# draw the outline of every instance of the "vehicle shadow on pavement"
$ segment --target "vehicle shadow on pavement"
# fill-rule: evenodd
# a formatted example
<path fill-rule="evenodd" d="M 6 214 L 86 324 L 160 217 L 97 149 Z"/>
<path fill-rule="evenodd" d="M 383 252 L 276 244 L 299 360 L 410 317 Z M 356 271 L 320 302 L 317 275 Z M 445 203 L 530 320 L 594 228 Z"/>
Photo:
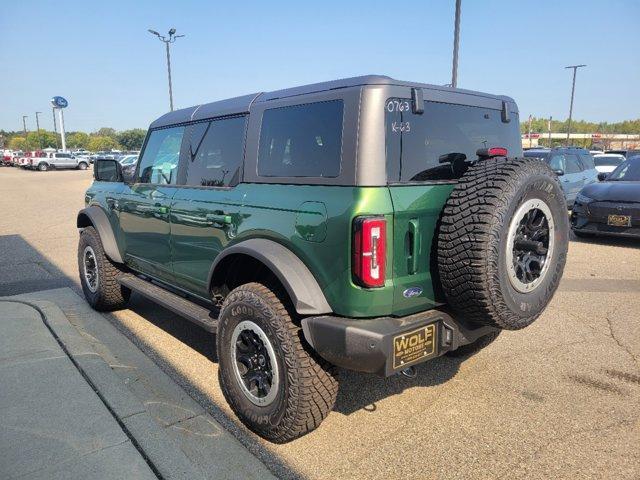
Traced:
<path fill-rule="evenodd" d="M 625 247 L 629 248 L 640 249 L 640 239 L 622 237 L 606 236 L 578 237 L 572 233 L 570 236 L 570 241 L 572 242 L 588 244 L 597 244 L 606 246 Z"/>
<path fill-rule="evenodd" d="M 375 411 L 376 403 L 388 397 L 400 394 L 405 390 L 416 387 L 428 387 L 445 383 L 454 377 L 459 370 L 460 365 L 465 359 L 445 357 L 445 356 L 417 366 L 415 378 L 409 378 L 401 374 L 394 375 L 388 378 L 383 378 L 376 375 L 360 373 L 341 369 L 339 372 L 340 388 L 336 405 L 333 410 L 346 416 L 360 410 Z M 167 333 L 215 363 L 218 361 L 215 349 L 215 335 L 187 322 L 171 312 L 160 307 L 141 296 L 134 294 L 131 298 L 128 308 Z"/>
<path fill-rule="evenodd" d="M 0 296 L 5 296 L 64 287 L 77 288 L 72 280 L 20 235 L 15 234 L 0 235 Z"/>
<path fill-rule="evenodd" d="M 397 374 L 387 378 L 380 377 L 372 374 L 365 374 L 344 370 L 340 371 L 340 388 L 336 405 L 333 410 L 344 415 L 348 415 L 363 409 L 369 412 L 377 410 L 377 402 L 392 396 L 402 394 L 405 390 L 417 387 L 430 387 L 444 383 L 452 379 L 457 373 L 464 359 L 458 358 L 452 358 L 444 356 L 416 366 L 416 374 L 415 378 L 409 378 L 401 374 Z"/>

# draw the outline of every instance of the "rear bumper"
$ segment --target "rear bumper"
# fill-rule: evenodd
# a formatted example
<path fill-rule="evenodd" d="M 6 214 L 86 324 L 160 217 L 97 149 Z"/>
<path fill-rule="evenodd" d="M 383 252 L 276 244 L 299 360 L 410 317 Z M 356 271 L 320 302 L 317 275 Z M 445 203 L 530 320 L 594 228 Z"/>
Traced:
<path fill-rule="evenodd" d="M 302 320 L 302 326 L 305 337 L 315 351 L 328 362 L 340 367 L 361 372 L 372 373 L 382 376 L 389 376 L 406 368 L 432 359 L 470 343 L 497 329 L 489 326 L 473 326 L 453 317 L 447 312 L 440 310 L 431 310 L 402 318 L 382 317 L 370 319 L 356 319 L 332 316 L 309 317 Z"/>

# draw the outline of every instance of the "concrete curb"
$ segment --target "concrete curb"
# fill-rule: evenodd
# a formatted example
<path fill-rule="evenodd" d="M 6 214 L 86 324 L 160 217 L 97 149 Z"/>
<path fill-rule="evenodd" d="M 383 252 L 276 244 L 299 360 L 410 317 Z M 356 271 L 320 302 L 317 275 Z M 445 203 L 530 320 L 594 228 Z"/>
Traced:
<path fill-rule="evenodd" d="M 101 356 L 97 354 L 69 321 L 61 309 L 51 301 L 27 300 L 20 298 L 1 298 L 0 302 L 20 303 L 36 309 L 41 315 L 45 324 L 86 380 L 118 422 L 124 431 L 158 477 L 164 480 L 195 479 L 204 478 L 201 472 L 194 467 L 188 458 L 157 424 L 149 414 L 143 404 L 124 386 L 119 378 Z"/>

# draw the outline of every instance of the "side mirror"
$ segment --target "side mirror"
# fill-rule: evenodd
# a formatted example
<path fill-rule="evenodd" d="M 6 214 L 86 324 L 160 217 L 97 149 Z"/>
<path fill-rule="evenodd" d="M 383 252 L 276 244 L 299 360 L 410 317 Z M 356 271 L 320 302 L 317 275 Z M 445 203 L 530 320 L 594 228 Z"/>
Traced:
<path fill-rule="evenodd" d="M 124 182 L 121 165 L 116 160 L 106 159 L 99 159 L 95 161 L 94 170 L 94 178 L 96 181 L 117 182 Z"/>
<path fill-rule="evenodd" d="M 597 176 L 598 180 L 601 181 L 605 181 L 608 176 L 608 174 L 604 172 L 599 172 Z"/>
<path fill-rule="evenodd" d="M 554 169 L 554 173 L 558 176 L 563 176 L 565 174 L 564 170 L 560 169 L 556 169 L 555 171 Z"/>

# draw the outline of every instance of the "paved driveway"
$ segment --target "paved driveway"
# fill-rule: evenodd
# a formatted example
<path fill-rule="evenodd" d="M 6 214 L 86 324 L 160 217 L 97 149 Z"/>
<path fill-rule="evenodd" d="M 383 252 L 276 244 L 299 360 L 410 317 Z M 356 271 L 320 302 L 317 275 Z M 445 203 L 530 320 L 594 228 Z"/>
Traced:
<path fill-rule="evenodd" d="M 135 295 L 130 309 L 110 315 L 113 322 L 281 477 L 330 478 L 640 478 L 640 241 L 621 240 L 572 241 L 564 280 L 550 307 L 534 325 L 524 331 L 503 333 L 490 347 L 466 361 L 442 358 L 421 366 L 415 380 L 398 376 L 387 380 L 344 371 L 337 406 L 317 431 L 287 445 L 270 445 L 243 429 L 226 405 L 218 385 L 212 336 Z M 0 291 L 15 293 L 27 287 L 70 285 L 77 289 L 75 212 L 83 205 L 83 191 L 91 181 L 89 172 L 49 172 L 45 174 L 2 168 L 0 172 L 0 190 L 4 207 L 0 223 Z"/>

